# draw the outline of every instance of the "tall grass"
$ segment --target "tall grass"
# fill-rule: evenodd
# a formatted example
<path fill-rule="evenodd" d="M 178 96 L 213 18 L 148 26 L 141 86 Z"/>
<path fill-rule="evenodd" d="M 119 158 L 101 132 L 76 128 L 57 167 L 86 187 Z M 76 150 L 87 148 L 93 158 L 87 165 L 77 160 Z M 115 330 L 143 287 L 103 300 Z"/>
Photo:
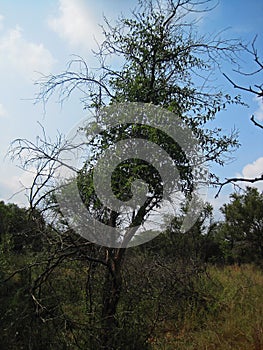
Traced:
<path fill-rule="evenodd" d="M 152 340 L 153 350 L 160 350 L 246 350 L 263 350 L 263 272 L 258 268 L 247 265 L 244 266 L 230 266 L 223 268 L 209 267 L 207 277 L 201 280 L 197 288 L 200 294 L 203 295 L 203 305 L 192 305 L 186 306 L 185 314 L 180 325 L 169 322 L 169 324 L 163 324 L 156 336 Z"/>

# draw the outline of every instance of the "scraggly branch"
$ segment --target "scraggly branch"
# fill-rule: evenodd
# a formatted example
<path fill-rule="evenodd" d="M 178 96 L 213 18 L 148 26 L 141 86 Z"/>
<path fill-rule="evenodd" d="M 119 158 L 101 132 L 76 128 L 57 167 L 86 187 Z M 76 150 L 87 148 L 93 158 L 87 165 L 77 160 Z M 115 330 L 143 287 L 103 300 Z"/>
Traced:
<path fill-rule="evenodd" d="M 219 195 L 221 191 L 224 186 L 230 183 L 235 184 L 233 183 L 239 182 L 254 183 L 259 181 L 263 181 L 263 173 L 260 177 L 250 178 L 229 178 L 225 180 L 227 181 L 218 184 L 217 182 L 216 185 L 220 185 L 218 192 L 217 192 L 215 197 L 216 199 Z"/>
<path fill-rule="evenodd" d="M 263 71 L 263 63 L 260 58 L 258 54 L 258 52 L 255 46 L 255 41 L 256 43 L 257 36 L 256 36 L 253 41 L 251 45 L 251 49 L 250 49 L 242 44 L 241 45 L 246 52 L 250 55 L 251 55 L 253 60 L 256 64 L 257 65 L 257 69 L 252 72 L 244 72 L 239 69 L 240 70 L 233 70 L 236 72 L 244 76 L 252 76 L 257 74 Z M 255 95 L 259 98 L 263 98 L 263 84 L 254 84 L 254 87 L 250 86 L 244 86 L 236 84 L 235 82 L 224 73 L 223 74 L 227 80 L 231 83 L 234 88 L 245 91 L 251 93 Z"/>
<path fill-rule="evenodd" d="M 263 129 L 263 125 L 259 123 L 255 120 L 254 115 L 252 115 L 251 118 L 251 120 L 254 124 L 255 125 L 260 128 Z"/>
<path fill-rule="evenodd" d="M 105 96 L 108 97 L 113 98 L 113 95 L 110 90 L 107 86 L 108 80 L 107 78 L 108 72 L 104 71 L 101 71 L 101 75 L 97 77 L 94 73 L 90 71 L 85 61 L 82 57 L 74 55 L 75 58 L 70 61 L 65 71 L 60 74 L 56 75 L 52 74 L 48 76 L 43 75 L 41 79 L 35 83 L 39 88 L 40 92 L 36 95 L 35 100 L 37 102 L 41 101 L 45 105 L 55 91 L 58 91 L 59 102 L 62 104 L 70 97 L 73 91 L 78 90 L 88 99 L 92 100 L 92 98 L 96 89 L 99 89 L 101 94 L 103 90 Z M 79 67 L 76 69 L 73 67 Z"/>
<path fill-rule="evenodd" d="M 256 35 L 251 45 L 251 50 L 247 47 L 243 46 L 246 52 L 252 55 L 253 59 L 257 66 L 257 69 L 249 73 L 243 72 L 239 70 L 234 71 L 245 76 L 251 76 L 259 73 L 263 71 L 263 63 L 259 57 L 255 44 L 257 37 Z M 263 84 L 254 84 L 254 87 L 250 86 L 244 86 L 236 84 L 235 82 L 224 73 L 223 74 L 226 79 L 231 83 L 234 88 L 251 93 L 258 98 L 263 98 Z M 233 184 L 239 182 L 253 183 L 263 181 L 263 174 L 253 178 L 227 178 L 226 181 L 216 184 L 220 186 L 218 191 L 215 197 L 218 197 L 223 187 L 231 182 Z M 263 130 L 263 125 L 256 121 L 253 114 L 250 119 L 255 126 Z"/>

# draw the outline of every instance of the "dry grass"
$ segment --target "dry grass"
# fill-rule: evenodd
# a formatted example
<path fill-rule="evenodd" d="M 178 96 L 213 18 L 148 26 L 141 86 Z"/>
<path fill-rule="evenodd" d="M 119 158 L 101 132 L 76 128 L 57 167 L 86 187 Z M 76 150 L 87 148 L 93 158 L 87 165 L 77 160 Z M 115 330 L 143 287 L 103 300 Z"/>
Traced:
<path fill-rule="evenodd" d="M 208 270 L 210 278 L 203 280 L 199 288 L 204 295 L 210 295 L 206 307 L 202 309 L 198 308 L 194 309 L 190 306 L 179 328 L 171 322 L 163 327 L 153 341 L 155 350 L 246 350 L 263 350 L 263 271 L 251 266 L 230 266 L 222 269 L 212 267 Z"/>

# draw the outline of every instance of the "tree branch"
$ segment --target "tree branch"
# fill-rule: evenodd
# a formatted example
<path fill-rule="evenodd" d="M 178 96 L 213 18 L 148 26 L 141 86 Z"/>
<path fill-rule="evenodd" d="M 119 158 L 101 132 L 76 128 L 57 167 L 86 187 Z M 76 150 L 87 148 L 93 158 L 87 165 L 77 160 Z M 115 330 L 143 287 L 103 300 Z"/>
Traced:
<path fill-rule="evenodd" d="M 260 181 L 263 181 L 263 173 L 260 177 L 250 178 L 232 178 L 226 179 L 226 181 L 221 183 L 217 183 L 217 185 L 220 185 L 219 189 L 215 197 L 216 198 L 218 197 L 221 191 L 224 186 L 230 183 L 242 182 L 253 183 Z"/>
<path fill-rule="evenodd" d="M 246 87 L 238 85 L 233 81 L 224 73 L 223 72 L 223 76 L 232 84 L 235 89 L 238 89 L 252 93 L 258 96 L 259 97 L 263 97 L 263 91 L 257 91 L 250 86 L 248 87 Z"/>
<path fill-rule="evenodd" d="M 254 124 L 255 125 L 260 128 L 263 129 L 263 125 L 259 123 L 256 121 L 255 120 L 254 115 L 252 115 L 251 119 L 250 117 L 251 120 Z"/>

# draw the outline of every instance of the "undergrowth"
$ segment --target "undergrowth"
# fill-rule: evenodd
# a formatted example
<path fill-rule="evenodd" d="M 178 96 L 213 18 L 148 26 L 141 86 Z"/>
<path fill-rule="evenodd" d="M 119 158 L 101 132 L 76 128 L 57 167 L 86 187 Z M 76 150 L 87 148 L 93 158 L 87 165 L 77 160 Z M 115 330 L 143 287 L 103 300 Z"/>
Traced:
<path fill-rule="evenodd" d="M 180 323 L 165 322 L 161 325 L 156 334 L 151 340 L 152 345 L 154 350 L 263 350 L 263 273 L 260 269 L 250 265 L 244 265 L 242 266 L 228 266 L 223 268 L 209 267 L 207 275 L 198 283 L 197 290 L 204 300 L 201 304 L 194 306 L 190 304 L 184 315 Z"/>

